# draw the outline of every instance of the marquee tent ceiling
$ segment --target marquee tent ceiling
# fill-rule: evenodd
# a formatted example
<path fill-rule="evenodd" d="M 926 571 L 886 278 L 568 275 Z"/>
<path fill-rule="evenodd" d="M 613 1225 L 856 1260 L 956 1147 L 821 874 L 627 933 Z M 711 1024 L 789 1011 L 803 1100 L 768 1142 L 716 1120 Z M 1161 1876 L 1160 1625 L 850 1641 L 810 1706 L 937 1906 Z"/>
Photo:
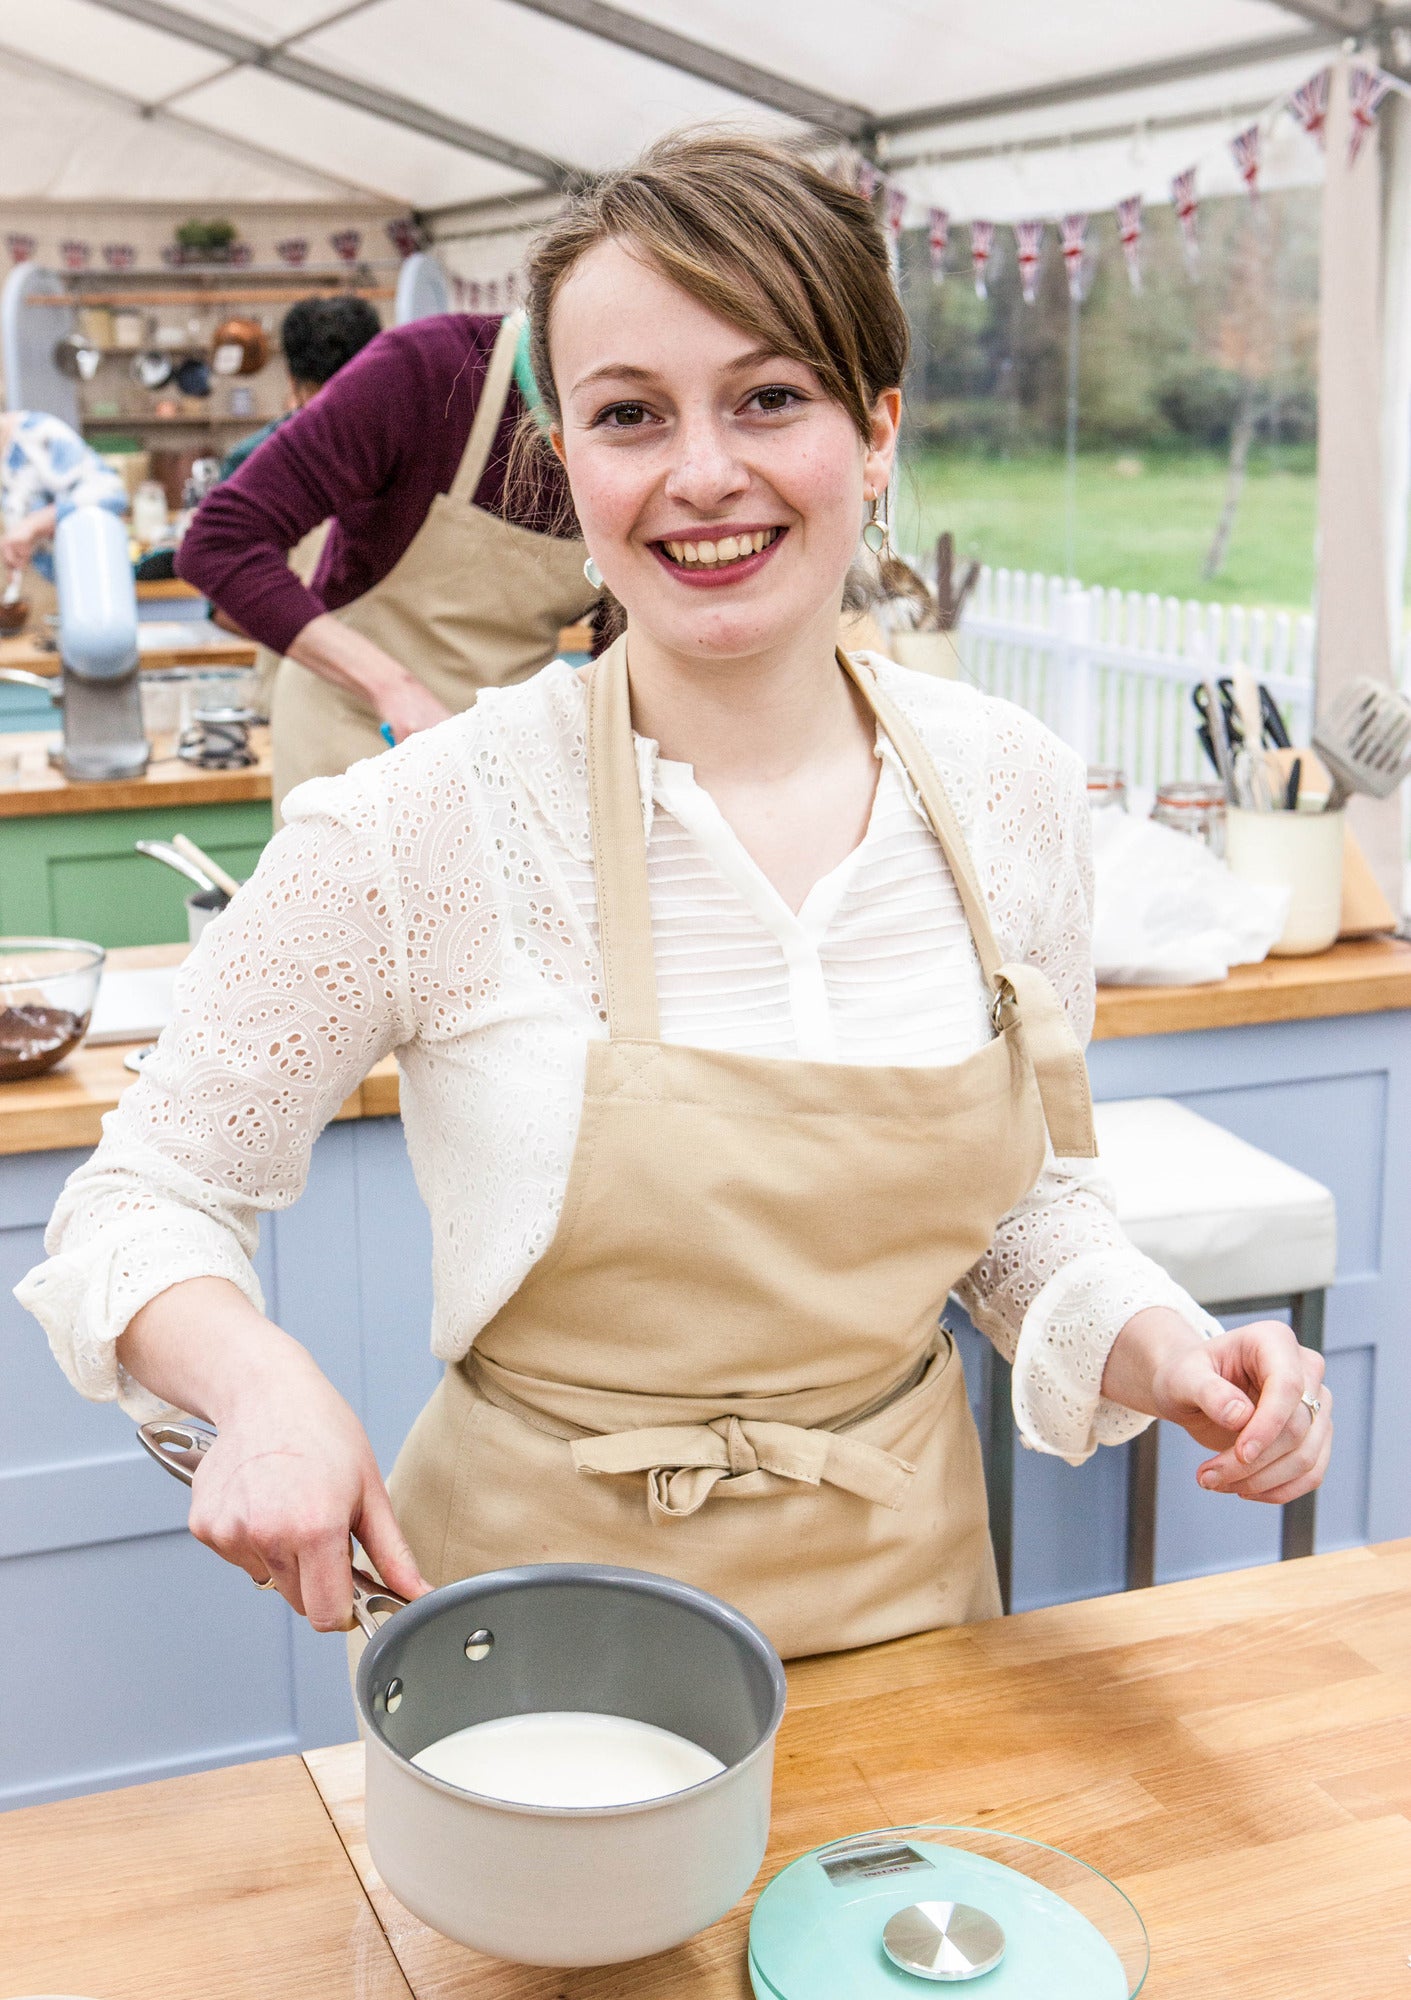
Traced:
<path fill-rule="evenodd" d="M 0 13 L 0 202 L 331 202 L 373 196 L 429 215 L 440 234 L 504 223 L 513 207 L 626 157 L 652 137 L 681 123 L 723 119 L 850 140 L 875 152 L 918 199 L 997 216 L 1111 200 L 1114 175 L 1160 199 L 1172 172 L 1222 145 L 1233 120 L 1278 98 L 1346 35 L 1371 36 L 1389 65 L 1411 59 L 1411 7 L 1370 0 L 1068 0 L 769 0 L 612 0 L 127 0 L 8 0 Z M 1316 175 L 1314 150 L 1293 134 L 1268 163 L 1271 179 Z M 1234 182 L 1225 163 L 1213 165 L 1207 193 Z"/>

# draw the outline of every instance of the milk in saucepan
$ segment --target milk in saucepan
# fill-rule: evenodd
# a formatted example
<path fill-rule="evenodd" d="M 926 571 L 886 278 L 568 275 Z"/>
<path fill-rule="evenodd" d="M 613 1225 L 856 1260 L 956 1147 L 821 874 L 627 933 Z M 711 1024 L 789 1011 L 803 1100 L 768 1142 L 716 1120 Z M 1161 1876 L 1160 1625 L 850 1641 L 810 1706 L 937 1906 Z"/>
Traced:
<path fill-rule="evenodd" d="M 414 1764 L 438 1779 L 474 1794 L 513 1803 L 555 1808 L 599 1808 L 646 1802 L 691 1788 L 726 1768 L 719 1759 L 689 1739 L 647 1723 L 614 1715 L 579 1712 L 539 1712 L 495 1719 L 464 1728 L 431 1743 L 412 1758 Z"/>

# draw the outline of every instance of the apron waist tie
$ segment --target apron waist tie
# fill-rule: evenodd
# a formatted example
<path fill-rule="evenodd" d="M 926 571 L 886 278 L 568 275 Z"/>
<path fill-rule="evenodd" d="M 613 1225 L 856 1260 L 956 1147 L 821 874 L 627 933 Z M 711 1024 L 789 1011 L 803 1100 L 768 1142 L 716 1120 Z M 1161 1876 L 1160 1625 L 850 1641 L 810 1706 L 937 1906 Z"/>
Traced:
<path fill-rule="evenodd" d="M 731 1415 L 700 1424 L 659 1426 L 578 1439 L 570 1446 L 576 1471 L 603 1476 L 646 1473 L 648 1512 L 653 1521 L 691 1516 L 702 1507 L 718 1487 L 764 1472 L 815 1487 L 826 1483 L 897 1512 L 916 1468 L 889 1451 L 847 1434 Z"/>

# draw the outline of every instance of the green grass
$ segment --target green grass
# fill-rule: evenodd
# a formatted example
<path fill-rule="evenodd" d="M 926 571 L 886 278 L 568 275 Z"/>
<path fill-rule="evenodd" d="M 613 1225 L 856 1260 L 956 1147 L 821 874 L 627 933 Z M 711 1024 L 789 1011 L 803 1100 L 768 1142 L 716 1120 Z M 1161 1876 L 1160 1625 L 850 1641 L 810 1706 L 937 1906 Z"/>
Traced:
<path fill-rule="evenodd" d="M 1211 581 L 1202 576 L 1202 564 L 1224 501 L 1224 454 L 1088 453 L 1079 456 L 1076 485 L 1074 573 L 1084 584 L 1304 611 L 1310 609 L 1314 582 L 1315 474 L 1310 451 L 1253 456 L 1222 573 Z M 904 462 L 897 489 L 897 539 L 906 551 L 927 550 L 945 528 L 956 536 L 957 553 L 995 565 L 1063 575 L 1066 568 L 1064 463 L 1059 454 L 1002 458 L 931 450 L 912 453 Z"/>

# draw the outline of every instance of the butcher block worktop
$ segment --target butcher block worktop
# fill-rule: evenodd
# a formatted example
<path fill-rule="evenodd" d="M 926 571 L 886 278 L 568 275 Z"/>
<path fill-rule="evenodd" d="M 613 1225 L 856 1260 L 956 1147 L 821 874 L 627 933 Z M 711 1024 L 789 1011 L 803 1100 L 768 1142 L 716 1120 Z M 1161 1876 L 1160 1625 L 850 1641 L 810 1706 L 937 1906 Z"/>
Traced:
<path fill-rule="evenodd" d="M 178 806 L 206 806 L 242 801 L 268 801 L 271 797 L 271 769 L 268 728 L 258 727 L 251 731 L 251 747 L 257 761 L 241 770 L 207 770 L 169 754 L 153 758 L 142 776 L 127 779 L 83 780 L 70 778 L 45 760 L 45 747 L 59 744 L 58 734 L 48 737 L 33 732 L 0 734 L 0 753 L 19 752 L 25 760 L 17 777 L 0 782 L 0 819 L 153 809 Z"/>
<path fill-rule="evenodd" d="M 1186 988 L 1100 988 L 1094 1040 L 1100 1040 L 1411 1008 L 1411 946 L 1389 938 L 1340 943 L 1327 953 L 1309 959 L 1281 959 L 1238 970 L 1218 985 Z M 124 1048 L 82 1048 L 55 1071 L 27 1082 L 0 1084 L 0 1156 L 97 1144 L 101 1120 L 131 1079 L 123 1067 Z M 397 1065 L 390 1057 L 377 1065 L 340 1109 L 338 1118 L 396 1116 L 399 1108 Z M 178 963 L 188 947 L 173 945 L 110 952 L 111 965 Z"/>
<path fill-rule="evenodd" d="M 778 1753 L 771 1846 L 758 1886 L 806 1848 L 865 1829 L 923 1819 L 990 1825 L 1064 1846 L 1110 1874 L 1133 1899 L 1152 1934 L 1151 2000 L 1377 2000 L 1410 1991 L 1411 1913 L 1411 1541 L 1097 1599 L 794 1665 Z M 198 1992 L 204 2000 L 343 2000 L 408 1994 L 418 2000 L 748 2000 L 745 1942 L 750 1901 L 681 1951 L 631 1966 L 558 1973 L 495 1964 L 433 1935 L 389 1896 L 371 1867 L 362 1836 L 361 1749 L 357 1744 L 0 1816 L 0 1964 L 5 1992 L 90 1994 L 96 2000 L 150 2000 L 155 1992 Z"/>

